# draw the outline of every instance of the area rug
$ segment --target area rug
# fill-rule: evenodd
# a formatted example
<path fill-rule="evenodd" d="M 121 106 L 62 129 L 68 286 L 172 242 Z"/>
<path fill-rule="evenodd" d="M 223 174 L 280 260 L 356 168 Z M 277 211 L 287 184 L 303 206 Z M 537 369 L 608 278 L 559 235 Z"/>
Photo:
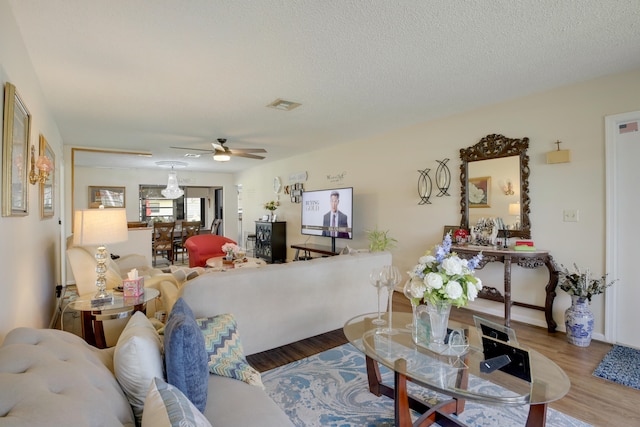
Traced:
<path fill-rule="evenodd" d="M 614 345 L 612 349 L 608 352 L 593 373 L 594 376 L 636 389 L 640 390 L 640 350 L 634 349 L 629 347 L 618 345 Z"/>
<path fill-rule="evenodd" d="M 373 427 L 394 426 L 393 400 L 384 396 L 378 397 L 369 392 L 368 388 L 364 355 L 349 343 L 318 354 L 263 373 L 262 379 L 268 393 L 298 427 L 357 427 L 369 426 Z M 507 407 L 492 406 L 467 401 L 464 412 L 458 418 L 470 427 L 502 427 L 525 426 L 529 406 Z M 547 427 L 585 427 L 590 425 L 549 408 L 547 414 Z M 422 399 L 432 403 L 442 397 L 436 393 L 410 383 L 410 393 L 420 395 Z M 487 381 L 471 378 L 469 388 L 492 387 Z M 386 383 L 393 383 L 393 373 L 382 367 L 383 377 Z"/>

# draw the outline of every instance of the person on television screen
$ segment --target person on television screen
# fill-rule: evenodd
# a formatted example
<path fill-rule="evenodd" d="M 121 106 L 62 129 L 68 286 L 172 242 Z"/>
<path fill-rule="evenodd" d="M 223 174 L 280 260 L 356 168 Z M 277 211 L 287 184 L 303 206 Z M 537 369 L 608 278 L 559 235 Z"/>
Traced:
<path fill-rule="evenodd" d="M 331 208 L 329 212 L 323 216 L 323 227 L 328 228 L 348 228 L 348 216 L 338 210 L 339 200 L 339 191 L 332 191 L 330 195 L 330 202 Z M 322 234 L 323 236 L 343 238 L 349 238 L 349 232 L 331 230 L 333 231 L 324 230 Z"/>

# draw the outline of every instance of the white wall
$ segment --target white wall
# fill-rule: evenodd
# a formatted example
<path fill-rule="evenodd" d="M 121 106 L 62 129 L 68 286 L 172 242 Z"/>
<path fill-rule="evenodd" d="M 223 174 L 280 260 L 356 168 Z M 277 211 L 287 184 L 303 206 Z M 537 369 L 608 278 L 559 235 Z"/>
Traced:
<path fill-rule="evenodd" d="M 11 10 L 6 0 L 0 0 L 0 83 L 3 89 L 6 82 L 13 83 L 32 116 L 30 142 L 38 148 L 40 132 L 44 135 L 56 156 L 55 197 L 55 212 L 52 218 L 40 219 L 39 186 L 28 186 L 29 216 L 0 218 L 0 269 L 2 276 L 0 283 L 0 342 L 7 332 L 17 326 L 48 327 L 55 304 L 55 285 L 61 282 L 60 239 L 60 226 L 58 222 L 61 210 L 60 199 L 60 170 L 62 154 L 62 139 L 41 91 Z M 4 106 L 0 102 L 0 118 Z"/>
<path fill-rule="evenodd" d="M 573 263 L 591 268 L 594 273 L 604 272 L 605 253 L 604 116 L 640 109 L 640 70 L 619 75 L 609 76 L 509 101 L 370 138 L 255 167 L 238 176 L 238 183 L 243 185 L 243 205 L 246 230 L 254 219 L 264 214 L 263 203 L 273 198 L 272 178 L 280 175 L 286 185 L 288 175 L 301 171 L 308 171 L 307 189 L 320 189 L 335 186 L 354 186 L 354 239 L 349 245 L 360 249 L 368 246 L 364 231 L 377 226 L 399 240 L 398 248 L 392 251 L 395 262 L 404 272 L 412 267 L 420 255 L 441 240 L 443 225 L 457 224 L 460 219 L 459 149 L 471 146 L 488 134 L 497 133 L 513 138 L 529 137 L 531 214 L 532 236 L 537 247 L 550 250 L 556 262 L 569 266 Z M 433 198 L 430 205 L 418 205 L 417 185 L 418 169 L 437 168 L 436 160 L 448 158 L 453 177 L 451 197 Z M 525 302 L 543 304 L 546 273 L 542 270 L 529 271 L 515 267 L 513 274 L 513 294 Z M 302 242 L 308 237 L 300 235 L 300 205 L 292 203 L 281 194 L 282 204 L 277 214 L 287 221 L 287 244 Z M 546 164 L 545 154 L 556 148 L 555 140 L 563 141 L 562 148 L 572 150 L 572 162 L 565 164 Z M 502 264 L 487 266 L 480 274 L 487 284 L 498 287 L 502 280 Z M 595 297 L 591 307 L 596 317 L 596 338 L 604 331 L 604 297 Z M 543 313 L 514 307 L 513 317 L 544 326 Z M 563 323 L 563 314 L 571 299 L 559 289 L 553 316 L 559 324 Z M 578 209 L 580 220 L 576 223 L 562 222 L 562 209 Z M 475 306 L 489 306 L 487 310 L 499 314 L 503 308 L 487 301 L 481 301 Z M 311 238 L 310 242 L 329 243 L 327 238 Z M 294 253 L 289 249 L 288 258 Z"/>

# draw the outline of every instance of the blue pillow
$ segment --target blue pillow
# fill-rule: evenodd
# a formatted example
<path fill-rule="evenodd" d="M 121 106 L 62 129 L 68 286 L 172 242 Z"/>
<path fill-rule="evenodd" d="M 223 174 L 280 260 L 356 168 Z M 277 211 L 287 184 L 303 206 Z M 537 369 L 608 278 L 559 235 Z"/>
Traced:
<path fill-rule="evenodd" d="M 167 382 L 180 390 L 200 411 L 204 412 L 207 400 L 208 382 L 208 356 L 206 351 L 204 337 L 190 308 L 183 299 L 179 298 L 173 307 L 168 319 L 165 329 L 165 358 Z"/>

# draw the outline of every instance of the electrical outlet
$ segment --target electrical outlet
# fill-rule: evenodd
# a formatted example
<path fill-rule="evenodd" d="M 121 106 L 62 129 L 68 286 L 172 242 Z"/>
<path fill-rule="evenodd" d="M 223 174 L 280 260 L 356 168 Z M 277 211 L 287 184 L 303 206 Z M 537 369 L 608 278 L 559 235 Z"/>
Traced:
<path fill-rule="evenodd" d="M 578 222 L 578 215 L 579 211 L 576 209 L 567 209 L 563 210 L 563 221 L 566 222 Z"/>

